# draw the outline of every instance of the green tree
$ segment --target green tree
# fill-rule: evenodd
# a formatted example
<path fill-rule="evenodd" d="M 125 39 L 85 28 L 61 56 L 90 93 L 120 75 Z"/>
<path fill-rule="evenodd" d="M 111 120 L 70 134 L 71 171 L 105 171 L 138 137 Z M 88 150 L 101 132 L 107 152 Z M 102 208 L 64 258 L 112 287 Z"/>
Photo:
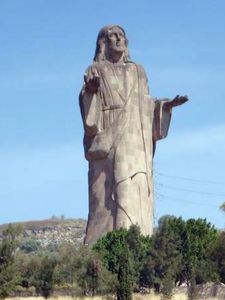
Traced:
<path fill-rule="evenodd" d="M 107 269 L 114 273 L 118 274 L 120 254 L 124 248 L 128 249 L 130 252 L 130 259 L 132 264 L 133 272 L 132 274 L 133 278 L 133 282 L 139 283 L 140 271 L 143 265 L 152 242 L 150 237 L 141 235 L 139 226 L 133 225 L 128 230 L 124 229 L 115 230 L 106 234 L 106 236 L 98 240 L 96 244 L 93 247 L 94 251 L 98 253 Z"/>
<path fill-rule="evenodd" d="M 212 258 L 216 263 L 217 268 L 219 276 L 219 280 L 223 283 L 225 284 L 225 232 L 223 231 L 218 234 L 218 238 L 213 252 Z"/>
<path fill-rule="evenodd" d="M 115 292 L 115 278 L 110 271 L 107 271 L 103 265 L 100 259 L 92 257 L 88 262 L 86 269 L 85 279 L 86 281 L 86 287 L 89 292 L 90 296 L 96 296 L 94 295 L 99 294 L 101 295 L 105 293 L 111 292 Z"/>
<path fill-rule="evenodd" d="M 136 284 L 135 289 L 139 290 L 138 289 L 138 285 L 140 285 L 140 272 L 146 260 L 148 252 L 150 251 L 152 244 L 152 240 L 149 236 L 145 236 L 141 235 L 140 227 L 136 225 L 131 225 L 125 237 L 125 243 L 127 247 L 130 252 L 130 259 L 132 263 L 132 272 L 133 282 Z"/>
<path fill-rule="evenodd" d="M 118 279 L 117 296 L 117 300 L 131 300 L 132 298 L 133 285 L 132 272 L 131 259 L 131 255 L 129 250 L 127 246 L 125 246 L 121 251 L 119 255 L 119 262 L 118 260 L 119 265 L 118 274 L 117 273 Z"/>
<path fill-rule="evenodd" d="M 99 239 L 93 247 L 93 250 L 97 253 L 98 253 L 102 260 L 106 268 L 110 271 L 117 274 L 119 269 L 119 262 L 120 254 L 125 246 L 125 238 L 127 235 L 127 231 L 128 230 L 120 228 L 122 229 L 111 231 L 113 232 L 108 232 L 103 238 Z"/>
<path fill-rule="evenodd" d="M 171 216 L 164 216 L 159 221 L 159 225 L 157 230 L 153 237 L 153 245 L 142 270 L 140 279 L 143 286 L 152 287 L 157 291 L 163 293 L 165 297 L 171 297 L 172 289 L 175 285 L 179 285 L 184 282 L 190 285 L 190 294 L 194 295 L 195 285 L 199 283 L 203 283 L 209 281 L 216 281 L 218 277 L 215 263 L 212 258 L 213 249 L 214 249 L 217 238 L 217 231 L 211 224 L 201 219 L 190 219 L 184 222 L 182 219 Z"/>
<path fill-rule="evenodd" d="M 93 296 L 97 294 L 100 295 L 104 295 L 110 293 L 114 293 L 116 288 L 116 283 L 117 283 L 115 274 L 106 269 L 103 263 L 97 255 L 87 247 L 85 246 L 81 248 L 81 263 L 77 271 L 77 282 L 79 286 L 82 290 L 83 294 L 87 296 Z M 86 254 L 84 257 L 84 251 Z"/>
<path fill-rule="evenodd" d="M 36 289 L 37 293 L 41 294 L 43 297 L 47 299 L 51 294 L 53 290 L 54 279 L 53 281 L 54 270 L 56 266 L 56 259 L 53 257 L 45 255 L 41 258 L 41 262 L 40 267 L 35 274 L 33 283 Z"/>
<path fill-rule="evenodd" d="M 16 262 L 18 273 L 19 275 L 20 273 L 20 280 L 19 285 L 20 285 L 24 288 L 28 288 L 35 285 L 35 281 L 38 273 L 41 267 L 41 256 L 36 253 L 28 253 L 21 251 L 17 253 L 16 258 Z"/>
<path fill-rule="evenodd" d="M 74 287 L 75 288 L 79 271 L 82 267 L 84 263 L 84 262 L 89 255 L 89 250 L 82 246 L 78 248 L 77 246 L 71 243 L 65 242 L 59 246 L 58 253 L 58 260 L 59 260 L 54 272 L 54 282 L 59 286 L 66 286 L 71 289 L 72 294 L 73 292 Z"/>
<path fill-rule="evenodd" d="M 186 275 L 186 279 L 187 283 L 197 279 L 199 281 L 195 283 L 201 283 L 205 282 L 209 280 L 214 280 L 216 276 L 215 272 L 213 272 L 214 267 L 211 258 L 210 259 L 217 237 L 217 232 L 215 228 L 209 223 L 204 219 L 189 219 L 186 223 L 185 230 L 185 234 L 182 239 L 183 264 Z M 198 277 L 196 276 L 198 269 L 202 262 L 207 264 L 208 266 L 204 268 L 206 270 L 210 268 L 211 272 L 204 273 L 202 268 L 200 275 L 198 271 Z"/>
<path fill-rule="evenodd" d="M 194 280 L 198 283 L 203 283 L 209 281 L 213 281 L 217 279 L 217 276 L 215 268 L 215 264 L 212 259 L 212 252 L 214 248 L 217 237 L 217 230 L 209 223 L 204 219 L 190 219 L 186 221 L 182 220 L 182 218 L 178 218 L 171 216 L 167 216 L 162 218 L 167 220 L 169 228 L 169 231 L 173 234 L 175 242 L 177 249 L 181 254 L 182 260 L 179 271 L 177 274 L 176 285 L 179 285 L 185 282 L 188 284 Z"/>
<path fill-rule="evenodd" d="M 16 271 L 15 258 L 15 252 L 19 245 L 20 241 L 19 239 L 21 234 L 22 230 L 21 226 L 16 226 L 10 225 L 3 231 L 2 236 L 2 240 L 0 243 L 0 298 L 4 298 L 8 296 L 10 292 L 14 289 L 19 280 L 18 275 Z"/>
<path fill-rule="evenodd" d="M 150 288 L 154 288 L 156 292 L 162 292 L 164 296 L 169 298 L 172 294 L 172 290 L 175 285 L 176 279 L 179 272 L 182 258 L 180 251 L 179 252 L 180 239 L 178 238 L 170 225 L 170 221 L 171 217 L 166 216 L 166 217 L 159 219 L 159 226 L 157 231 L 153 237 L 152 244 L 153 242 L 152 248 L 150 248 L 149 254 L 147 260 L 142 269 L 141 274 L 141 283 L 142 285 Z"/>
<path fill-rule="evenodd" d="M 129 257 L 129 266 L 126 267 L 129 268 L 129 281 L 131 281 L 132 289 L 138 289 L 140 282 L 140 271 L 142 267 L 147 256 L 147 252 L 148 252 L 151 245 L 151 240 L 149 237 L 145 237 L 141 235 L 139 227 L 135 225 L 132 225 L 129 230 L 123 229 L 116 230 L 108 233 L 94 245 L 93 249 L 99 256 L 107 269 L 117 275 L 119 285 L 122 284 L 120 277 L 122 271 L 121 260 L 121 252 L 124 261 L 124 256 L 126 252 Z M 125 268 L 126 264 L 123 262 L 123 267 Z M 128 272 L 125 270 L 124 268 L 124 272 Z"/>

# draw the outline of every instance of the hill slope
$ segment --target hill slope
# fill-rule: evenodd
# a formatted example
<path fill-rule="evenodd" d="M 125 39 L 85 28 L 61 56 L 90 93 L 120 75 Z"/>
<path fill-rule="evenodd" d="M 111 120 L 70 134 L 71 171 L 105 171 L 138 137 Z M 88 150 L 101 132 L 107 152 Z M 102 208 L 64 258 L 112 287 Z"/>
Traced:
<path fill-rule="evenodd" d="M 84 237 L 86 225 L 86 220 L 80 219 L 65 219 L 54 218 L 50 219 L 37 221 L 30 221 L 18 223 L 14 223 L 11 225 L 16 225 L 18 224 L 22 226 L 23 230 L 23 242 L 30 240 L 34 240 L 40 243 L 42 247 L 46 247 L 50 244 L 59 244 L 66 241 L 76 243 L 82 243 Z M 0 240 L 2 237 L 2 232 L 9 224 L 4 224 L 0 226 Z"/>

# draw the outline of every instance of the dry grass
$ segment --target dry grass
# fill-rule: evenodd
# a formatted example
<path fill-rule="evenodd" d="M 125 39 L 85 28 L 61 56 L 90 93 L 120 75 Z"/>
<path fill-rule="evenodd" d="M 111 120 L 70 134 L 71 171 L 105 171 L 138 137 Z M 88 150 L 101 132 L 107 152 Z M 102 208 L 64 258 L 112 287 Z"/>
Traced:
<path fill-rule="evenodd" d="M 138 294 L 134 294 L 133 300 L 160 300 L 162 299 L 160 295 L 156 295 L 153 293 L 148 294 L 142 295 Z M 186 295 L 184 294 L 177 294 L 172 297 L 172 300 L 186 300 L 188 299 Z"/>
<path fill-rule="evenodd" d="M 107 300 L 107 297 L 84 297 L 61 297 L 62 296 L 55 298 L 49 298 L 49 300 Z M 161 300 L 161 297 L 152 293 L 151 294 L 147 294 L 143 295 L 139 294 L 134 294 L 133 299 L 134 300 Z M 27 298 L 21 297 L 16 297 L 14 298 L 9 298 L 6 300 L 44 300 L 44 298 L 42 297 L 25 297 Z M 184 294 L 177 294 L 173 296 L 172 300 L 187 300 L 187 296 Z M 209 298 L 206 300 L 218 300 L 218 298 Z M 200 299 L 198 300 L 203 300 L 201 299 Z"/>

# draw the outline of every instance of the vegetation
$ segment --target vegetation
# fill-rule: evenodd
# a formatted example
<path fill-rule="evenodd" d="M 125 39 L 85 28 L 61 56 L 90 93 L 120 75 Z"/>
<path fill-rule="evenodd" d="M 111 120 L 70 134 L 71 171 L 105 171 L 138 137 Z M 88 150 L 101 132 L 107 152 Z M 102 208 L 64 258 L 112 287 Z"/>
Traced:
<path fill-rule="evenodd" d="M 132 298 L 132 272 L 131 257 L 129 249 L 125 246 L 120 252 L 119 265 L 117 276 L 118 280 L 117 295 L 117 299 L 120 300 L 131 300 Z"/>
<path fill-rule="evenodd" d="M 224 213 L 225 211 L 225 201 L 220 207 L 220 208 Z"/>
<path fill-rule="evenodd" d="M 17 273 L 15 261 L 15 252 L 19 244 L 19 236 L 21 232 L 21 228 L 22 227 L 9 225 L 3 232 L 3 236 L 2 240 L 0 244 L 0 298 L 4 298 L 7 297 L 14 288 L 19 280 L 19 274 Z"/>
<path fill-rule="evenodd" d="M 186 221 L 172 216 L 164 216 L 159 221 L 159 225 L 152 237 L 145 237 L 141 235 L 139 227 L 132 225 L 129 230 L 122 229 L 108 233 L 91 248 L 66 241 L 57 245 L 49 245 L 44 247 L 36 241 L 31 239 L 24 242 L 20 241 L 21 227 L 10 225 L 4 229 L 0 243 L 0 298 L 23 293 L 27 295 L 41 295 L 47 299 L 53 292 L 73 296 L 90 296 L 111 294 L 116 295 L 118 300 L 132 300 L 132 293 L 145 289 L 152 289 L 157 293 L 161 293 L 165 299 L 171 299 L 174 287 L 185 284 L 189 287 L 189 299 L 194 299 L 196 295 L 196 286 L 201 283 L 205 283 L 209 281 L 225 283 L 225 232 L 220 232 L 204 219 L 190 219 Z"/>

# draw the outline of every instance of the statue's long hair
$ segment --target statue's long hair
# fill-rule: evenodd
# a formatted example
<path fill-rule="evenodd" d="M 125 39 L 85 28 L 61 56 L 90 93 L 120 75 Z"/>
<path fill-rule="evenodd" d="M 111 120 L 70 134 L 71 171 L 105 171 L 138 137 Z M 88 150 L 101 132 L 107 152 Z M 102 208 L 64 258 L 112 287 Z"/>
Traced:
<path fill-rule="evenodd" d="M 122 30 L 123 34 L 124 33 L 126 49 L 123 55 L 123 61 L 128 63 L 129 59 L 128 44 L 128 40 L 126 36 L 126 34 L 123 28 L 118 25 L 109 25 L 104 27 L 100 30 L 100 31 L 97 38 L 96 45 L 96 49 L 94 59 L 95 62 L 98 62 L 106 60 L 106 46 L 108 35 L 109 32 L 112 28 L 117 27 Z"/>

